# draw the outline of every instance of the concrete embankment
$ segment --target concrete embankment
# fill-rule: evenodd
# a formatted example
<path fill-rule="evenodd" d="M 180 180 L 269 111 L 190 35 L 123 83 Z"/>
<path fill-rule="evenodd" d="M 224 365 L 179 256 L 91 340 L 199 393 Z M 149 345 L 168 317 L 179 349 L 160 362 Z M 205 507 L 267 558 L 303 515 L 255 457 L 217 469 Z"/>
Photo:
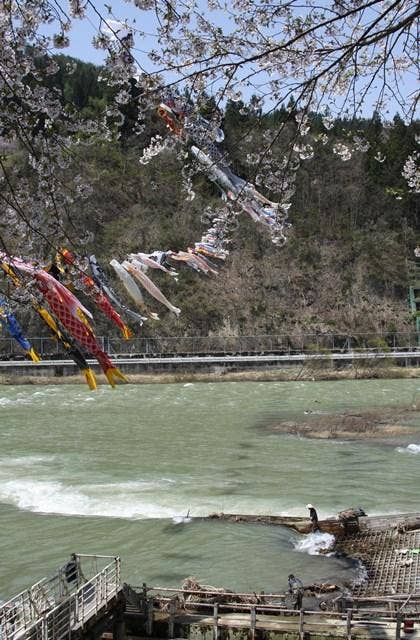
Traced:
<path fill-rule="evenodd" d="M 129 377 L 131 383 L 178 382 L 193 380 L 198 382 L 236 380 L 320 380 L 416 377 L 420 376 L 420 369 L 412 366 L 420 357 L 420 352 L 406 353 L 399 354 L 357 353 L 336 354 L 326 356 L 302 354 L 282 355 L 197 356 L 185 357 L 114 357 L 116 364 Z M 83 383 L 84 379 L 79 373 L 75 364 L 70 360 L 43 360 L 37 364 L 26 361 L 0 361 L 0 384 L 32 384 Z M 90 359 L 89 364 L 98 375 L 100 384 L 103 380 L 96 362 Z"/>

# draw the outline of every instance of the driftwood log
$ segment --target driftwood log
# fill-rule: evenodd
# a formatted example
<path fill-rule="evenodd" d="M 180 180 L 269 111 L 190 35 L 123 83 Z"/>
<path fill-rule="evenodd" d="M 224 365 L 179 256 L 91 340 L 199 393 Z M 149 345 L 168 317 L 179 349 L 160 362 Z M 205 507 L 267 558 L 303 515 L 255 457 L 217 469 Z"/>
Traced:
<path fill-rule="evenodd" d="M 254 515 L 238 514 L 212 513 L 206 519 L 220 520 L 240 523 L 274 525 L 280 525 L 289 527 L 302 534 L 307 534 L 312 532 L 312 524 L 310 520 L 304 517 Z M 329 533 L 339 538 L 345 536 L 345 528 L 342 522 L 335 518 L 328 518 L 330 519 L 320 520 L 318 524 L 321 532 Z"/>
<path fill-rule="evenodd" d="M 185 590 L 178 598 L 178 605 L 185 610 L 196 609 L 203 612 L 208 604 L 212 610 L 214 604 L 257 604 L 265 602 L 265 596 L 256 593 L 252 594 L 239 594 L 226 588 L 200 584 L 195 577 L 190 576 L 184 579 L 181 589 Z"/>

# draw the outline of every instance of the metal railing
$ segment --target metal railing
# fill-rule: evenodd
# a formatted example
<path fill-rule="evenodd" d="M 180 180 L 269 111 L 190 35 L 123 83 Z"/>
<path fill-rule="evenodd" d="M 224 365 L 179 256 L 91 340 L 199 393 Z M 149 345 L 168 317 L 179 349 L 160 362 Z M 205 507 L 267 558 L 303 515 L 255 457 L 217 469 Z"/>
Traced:
<path fill-rule="evenodd" d="M 60 640 L 70 637 L 72 630 L 84 624 L 113 598 L 121 591 L 120 558 L 111 556 L 95 556 L 74 554 L 69 562 L 58 569 L 54 575 L 43 579 L 11 599 L 0 607 L 0 640 Z"/>
<path fill-rule="evenodd" d="M 287 355 L 302 353 L 306 354 L 364 352 L 411 351 L 420 350 L 420 332 L 400 332 L 398 333 L 382 333 L 332 334 L 323 335 L 314 333 L 246 336 L 193 336 L 171 337 L 138 337 L 128 340 L 116 337 L 98 337 L 98 341 L 103 349 L 114 356 L 151 357 L 167 356 L 220 355 L 282 354 Z M 35 350 L 45 358 L 55 358 L 66 357 L 60 345 L 53 338 L 40 337 L 31 337 L 30 341 Z M 10 338 L 0 338 L 0 359 L 25 359 L 24 354 L 15 341 Z"/>

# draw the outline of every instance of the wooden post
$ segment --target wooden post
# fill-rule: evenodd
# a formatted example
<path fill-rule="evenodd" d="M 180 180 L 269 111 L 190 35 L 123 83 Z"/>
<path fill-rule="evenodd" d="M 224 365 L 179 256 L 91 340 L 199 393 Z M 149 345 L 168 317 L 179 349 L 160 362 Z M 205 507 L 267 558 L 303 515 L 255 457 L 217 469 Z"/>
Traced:
<path fill-rule="evenodd" d="M 146 627 L 146 633 L 149 637 L 150 636 L 152 635 L 153 627 L 153 598 L 151 597 L 147 602 L 147 606 Z"/>
<path fill-rule="evenodd" d="M 113 636 L 113 640 L 126 640 L 126 631 L 124 619 L 122 613 L 121 613 L 115 617 L 113 624 L 113 630 L 112 628 Z"/>
<path fill-rule="evenodd" d="M 300 609 L 299 616 L 299 636 L 300 640 L 304 640 L 304 610 L 302 609 Z"/>
<path fill-rule="evenodd" d="M 169 604 L 169 609 L 168 630 L 168 638 L 173 640 L 174 636 L 174 623 L 176 607 L 176 601 L 172 598 Z"/>
<path fill-rule="evenodd" d="M 148 584 L 144 583 L 142 585 L 142 593 L 143 603 L 142 601 L 143 609 L 143 613 L 146 614 L 147 612 L 147 585 Z"/>
<path fill-rule="evenodd" d="M 214 604 L 213 617 L 213 636 L 214 640 L 218 640 L 219 636 L 218 617 L 218 613 L 219 605 L 216 601 Z"/>
<path fill-rule="evenodd" d="M 348 609 L 347 612 L 346 628 L 347 630 L 347 640 L 351 640 L 352 619 L 352 609 Z"/>
<path fill-rule="evenodd" d="M 397 612 L 396 617 L 396 640 L 400 640 L 401 636 L 401 632 L 402 616 L 400 612 Z"/>
<path fill-rule="evenodd" d="M 255 640 L 256 620 L 256 608 L 253 604 L 250 609 L 250 624 L 251 636 L 251 640 Z"/>

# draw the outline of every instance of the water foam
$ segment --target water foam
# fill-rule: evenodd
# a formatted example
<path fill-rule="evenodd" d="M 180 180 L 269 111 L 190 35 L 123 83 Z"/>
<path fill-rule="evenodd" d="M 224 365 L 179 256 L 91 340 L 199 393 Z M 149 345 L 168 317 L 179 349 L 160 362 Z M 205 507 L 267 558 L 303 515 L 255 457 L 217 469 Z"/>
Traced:
<path fill-rule="evenodd" d="M 82 494 L 68 489 L 66 490 L 60 482 L 46 481 L 20 480 L 14 480 L 3 483 L 0 487 L 0 499 L 5 502 L 11 503 L 23 510 L 27 510 L 42 513 L 75 514 L 85 511 L 87 507 L 87 503 Z"/>
<path fill-rule="evenodd" d="M 398 452 L 403 453 L 420 454 L 420 444 L 416 444 L 412 443 L 413 444 L 410 444 L 406 447 L 398 447 L 397 450 Z"/>
<path fill-rule="evenodd" d="M 368 572 L 366 568 L 360 560 L 357 561 L 356 571 L 356 575 L 352 581 L 352 586 L 354 587 L 359 586 L 367 582 L 368 580 Z"/>
<path fill-rule="evenodd" d="M 315 532 L 308 535 L 296 542 L 294 546 L 297 551 L 307 553 L 310 555 L 319 555 L 327 551 L 331 550 L 335 542 L 335 538 L 332 534 L 319 532 Z"/>
<path fill-rule="evenodd" d="M 192 520 L 192 518 L 188 516 L 176 516 L 172 518 L 174 524 L 186 524 L 191 522 Z"/>
<path fill-rule="evenodd" d="M 58 481 L 48 481 L 28 479 L 6 481 L 0 484 L 0 501 L 15 505 L 20 509 L 37 513 L 65 515 L 90 516 L 97 516 L 134 519 L 157 518 L 174 518 L 180 515 L 185 508 L 173 508 L 157 502 L 145 500 L 140 491 L 136 492 L 134 487 L 127 487 L 127 483 L 100 485 L 66 486 Z"/>
<path fill-rule="evenodd" d="M 185 489 L 190 487 L 194 479 L 189 477 L 159 477 L 147 475 L 135 480 L 126 480 L 98 482 L 90 479 L 75 481 L 60 461 L 60 455 L 30 455 L 26 456 L 0 456 L 0 502 L 13 505 L 19 509 L 39 513 L 78 516 L 97 516 L 133 519 L 162 518 L 184 518 L 188 507 L 193 506 L 195 515 L 206 515 L 208 511 L 208 504 L 191 505 L 191 497 Z"/>
<path fill-rule="evenodd" d="M 0 458 L 0 471 L 9 467 L 36 466 L 44 464 L 50 462 L 57 460 L 57 456 L 53 455 L 28 455 L 30 456 L 5 457 Z"/>
<path fill-rule="evenodd" d="M 32 394 L 19 394 L 14 398 L 0 397 L 0 407 L 19 407 L 22 405 L 29 405 L 36 404 L 44 406 L 46 403 L 45 398 L 45 394 L 41 392 L 36 392 Z"/>
<path fill-rule="evenodd" d="M 88 396 L 80 392 L 70 395 L 65 395 L 63 388 L 55 387 L 49 387 L 42 390 L 26 390 L 22 391 L 22 386 L 16 389 L 17 392 L 12 397 L 4 396 L 0 396 L 0 408 L 5 407 L 12 408 L 22 408 L 22 406 L 45 406 L 55 401 L 59 401 L 61 406 L 79 406 L 81 402 L 89 402 L 97 400 L 98 396 L 101 396 L 101 390 L 94 396 Z M 60 393 L 62 397 L 60 398 Z"/>

